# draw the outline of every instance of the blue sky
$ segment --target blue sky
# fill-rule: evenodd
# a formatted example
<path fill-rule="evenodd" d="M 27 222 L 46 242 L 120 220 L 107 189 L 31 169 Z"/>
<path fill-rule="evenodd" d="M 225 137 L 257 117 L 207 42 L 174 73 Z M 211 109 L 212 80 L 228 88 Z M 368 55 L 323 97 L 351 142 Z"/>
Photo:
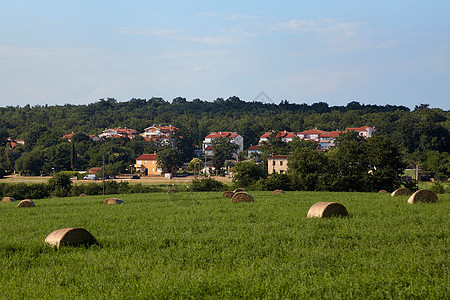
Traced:
<path fill-rule="evenodd" d="M 2 0 L 0 15 L 0 106 L 59 104 L 84 104 L 94 102 L 101 98 L 113 97 L 120 101 L 138 98 L 162 97 L 167 100 L 180 96 L 191 100 L 197 98 L 210 101 L 235 95 L 246 101 L 253 101 L 263 91 L 275 104 L 285 99 L 293 103 L 311 103 L 323 101 L 331 105 L 345 105 L 352 100 L 367 104 L 414 106 L 421 103 L 428 103 L 432 106 L 450 110 L 450 1 L 417 1 L 413 0 L 383 1 L 193 1 L 110 1 L 62 0 L 46 1 Z"/>

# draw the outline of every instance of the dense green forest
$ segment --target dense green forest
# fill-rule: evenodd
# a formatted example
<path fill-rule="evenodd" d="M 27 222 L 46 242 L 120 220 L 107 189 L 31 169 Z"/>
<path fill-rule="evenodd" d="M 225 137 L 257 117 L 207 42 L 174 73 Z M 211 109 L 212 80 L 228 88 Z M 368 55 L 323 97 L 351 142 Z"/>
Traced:
<path fill-rule="evenodd" d="M 227 99 L 218 98 L 213 103 L 197 99 L 190 101 L 179 97 L 170 102 L 161 98 L 141 99 L 132 99 L 126 102 L 120 102 L 113 98 L 103 99 L 87 105 L 37 106 L 9 106 L 0 108 L 0 138 L 2 145 L 0 153 L 0 168 L 9 172 L 16 171 L 28 174 L 49 174 L 53 171 L 76 169 L 85 169 L 92 166 L 101 166 L 104 156 L 111 168 L 123 169 L 134 162 L 136 157 L 142 153 L 156 151 L 159 147 L 139 138 L 130 141 L 118 139 L 96 142 L 90 141 L 87 135 L 99 135 L 105 128 L 124 127 L 132 128 L 140 132 L 154 124 L 170 124 L 180 129 L 179 135 L 184 136 L 180 145 L 185 161 L 192 157 L 194 145 L 200 145 L 204 137 L 211 131 L 236 131 L 244 137 L 245 148 L 257 143 L 262 133 L 273 130 L 285 130 L 297 132 L 314 128 L 330 131 L 335 130 L 343 130 L 347 127 L 375 126 L 378 134 L 387 137 L 400 149 L 407 163 L 420 162 L 422 168 L 438 174 L 449 174 L 450 124 L 450 112 L 435 108 L 431 109 L 425 104 L 418 105 L 412 111 L 406 107 L 389 105 L 366 105 L 351 101 L 345 106 L 330 106 L 322 101 L 311 105 L 290 103 L 285 100 L 278 104 L 270 104 L 259 102 L 245 102 L 234 96 Z M 7 137 L 24 140 L 26 145 L 12 149 L 8 145 Z M 69 142 L 61 138 L 64 134 L 72 132 L 79 133 Z"/>

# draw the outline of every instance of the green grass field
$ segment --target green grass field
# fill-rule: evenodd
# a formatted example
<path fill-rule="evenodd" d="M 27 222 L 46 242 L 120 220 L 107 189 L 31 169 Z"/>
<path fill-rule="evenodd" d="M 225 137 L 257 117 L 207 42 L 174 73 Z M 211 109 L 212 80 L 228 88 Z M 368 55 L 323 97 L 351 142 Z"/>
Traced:
<path fill-rule="evenodd" d="M 450 287 L 450 194 L 439 195 L 440 203 L 407 205 L 407 197 L 392 198 L 389 194 L 305 192 L 289 192 L 285 195 L 274 195 L 269 192 L 251 192 L 256 202 L 233 204 L 219 192 L 168 194 L 164 193 L 120 195 L 123 205 L 101 205 L 106 196 L 35 200 L 36 208 L 17 208 L 17 203 L 0 203 L 0 299 L 164 299 L 181 298 L 200 299 L 204 298 L 333 299 L 449 299 Z M 44 244 L 45 237 L 54 230 L 68 227 L 83 227 L 93 234 L 100 244 L 96 246 L 75 248 L 69 247 L 53 250 Z M 335 201 L 346 205 L 350 218 L 316 219 L 305 218 L 309 207 L 319 201 Z"/>

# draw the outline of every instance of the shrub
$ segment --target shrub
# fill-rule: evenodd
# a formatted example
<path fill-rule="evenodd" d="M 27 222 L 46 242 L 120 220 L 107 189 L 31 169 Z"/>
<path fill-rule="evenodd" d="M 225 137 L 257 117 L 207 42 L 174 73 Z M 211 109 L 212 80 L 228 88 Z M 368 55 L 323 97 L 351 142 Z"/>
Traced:
<path fill-rule="evenodd" d="M 205 178 L 207 179 L 203 179 L 197 180 L 199 179 L 194 179 L 192 182 L 191 190 L 194 191 L 219 191 L 224 190 L 225 185 L 221 182 L 211 178 Z"/>
<path fill-rule="evenodd" d="M 52 195 L 61 196 L 67 196 L 72 186 L 72 182 L 71 178 L 73 174 L 70 174 L 70 172 L 58 172 L 49 180 L 48 184 L 49 188 L 51 191 Z"/>
<path fill-rule="evenodd" d="M 416 182 L 414 181 L 406 181 L 402 183 L 404 187 L 408 188 L 409 189 L 413 192 L 417 191 L 418 190 L 418 186 Z"/>
<path fill-rule="evenodd" d="M 438 194 L 444 194 L 446 192 L 444 186 L 440 183 L 436 182 L 435 181 L 429 189 L 435 193 Z"/>
<path fill-rule="evenodd" d="M 249 187 L 262 178 L 263 180 L 266 176 L 266 175 L 261 165 L 257 165 L 254 161 L 242 161 L 237 163 L 233 169 L 234 174 L 233 181 L 237 186 L 242 187 Z"/>
<path fill-rule="evenodd" d="M 290 177 L 286 174 L 273 173 L 266 179 L 264 183 L 265 185 L 265 190 L 267 190 L 272 191 L 277 189 L 284 190 L 291 190 L 291 182 Z"/>
<path fill-rule="evenodd" d="M 0 186 L 1 196 L 9 196 L 19 200 L 28 199 L 26 198 L 35 199 L 39 199 L 47 197 L 50 195 L 49 188 L 47 184 L 43 183 L 28 184 L 24 183 L 10 184 L 12 183 L 2 183 Z"/>

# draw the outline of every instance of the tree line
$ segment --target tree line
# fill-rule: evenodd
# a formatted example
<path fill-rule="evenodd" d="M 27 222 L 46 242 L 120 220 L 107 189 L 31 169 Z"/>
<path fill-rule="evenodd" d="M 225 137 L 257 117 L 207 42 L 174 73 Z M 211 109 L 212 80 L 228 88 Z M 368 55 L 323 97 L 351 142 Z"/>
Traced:
<path fill-rule="evenodd" d="M 431 109 L 425 104 L 420 104 L 411 110 L 404 106 L 384 105 L 366 105 L 353 101 L 344 106 L 330 106 L 322 101 L 311 105 L 290 103 L 286 99 L 278 103 L 246 102 L 234 96 L 227 99 L 219 98 L 211 102 L 195 99 L 191 101 L 179 97 L 170 102 L 161 98 L 141 99 L 134 99 L 124 102 L 120 102 L 113 98 L 102 99 L 91 104 L 81 105 L 32 106 L 28 105 L 23 107 L 9 106 L 0 108 L 0 169 L 9 172 L 15 171 L 31 175 L 48 174 L 62 170 L 85 169 L 95 166 L 101 166 L 105 159 L 110 169 L 122 171 L 135 162 L 135 158 L 141 154 L 165 150 L 161 145 L 150 143 L 138 138 L 132 140 L 116 139 L 95 142 L 89 139 L 87 135 L 99 135 L 105 128 L 124 127 L 132 128 L 140 132 L 154 124 L 170 124 L 181 129 L 176 133 L 184 138 L 176 146 L 181 161 L 186 162 L 192 157 L 195 146 L 200 146 L 203 139 L 211 131 L 235 131 L 244 137 L 244 148 L 257 144 L 260 136 L 264 132 L 285 130 L 297 132 L 314 128 L 328 131 L 343 130 L 348 127 L 373 126 L 377 128 L 377 134 L 386 137 L 398 148 L 407 163 L 420 162 L 420 168 L 445 176 L 449 174 L 450 124 L 449 111 L 435 108 Z M 12 149 L 8 144 L 7 137 L 24 140 L 26 145 Z M 77 132 L 71 142 L 61 139 L 65 133 Z"/>

